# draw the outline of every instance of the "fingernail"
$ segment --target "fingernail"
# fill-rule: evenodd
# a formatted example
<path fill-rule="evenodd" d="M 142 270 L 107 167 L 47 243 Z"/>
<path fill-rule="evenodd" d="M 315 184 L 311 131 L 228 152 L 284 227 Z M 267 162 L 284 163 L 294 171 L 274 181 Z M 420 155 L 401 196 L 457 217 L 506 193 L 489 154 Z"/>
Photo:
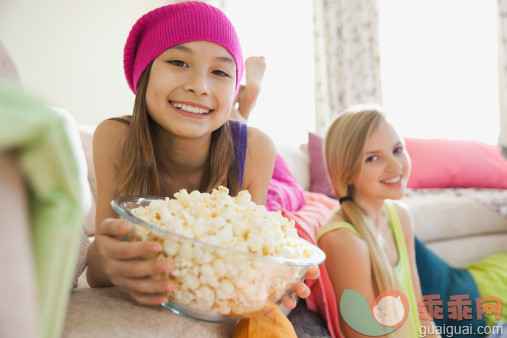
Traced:
<path fill-rule="evenodd" d="M 121 231 L 126 232 L 126 231 L 130 231 L 131 227 L 131 225 L 128 221 L 124 220 L 123 220 L 120 225 L 120 227 Z"/>
<path fill-rule="evenodd" d="M 172 271 L 174 268 L 174 264 L 171 262 L 167 261 L 159 263 L 161 264 L 160 267 L 162 271 L 167 272 Z"/>
<path fill-rule="evenodd" d="M 174 289 L 175 288 L 175 284 L 174 283 L 170 281 L 167 281 L 163 284 L 163 288 L 164 292 L 172 292 Z"/>
<path fill-rule="evenodd" d="M 150 250 L 151 251 L 155 252 L 159 252 L 163 250 L 163 246 L 159 243 L 153 243 L 155 244 L 151 245 Z"/>

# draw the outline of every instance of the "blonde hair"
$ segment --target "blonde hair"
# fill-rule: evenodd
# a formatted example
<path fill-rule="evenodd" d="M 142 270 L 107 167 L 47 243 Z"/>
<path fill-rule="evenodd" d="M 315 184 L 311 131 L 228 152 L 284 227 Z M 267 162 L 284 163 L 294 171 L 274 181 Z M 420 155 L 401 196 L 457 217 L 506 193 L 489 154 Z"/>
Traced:
<path fill-rule="evenodd" d="M 325 160 L 330 180 L 335 194 L 338 198 L 346 196 L 353 196 L 354 186 L 350 183 L 359 172 L 362 165 L 366 144 L 371 134 L 379 125 L 385 121 L 385 116 L 380 107 L 368 105 L 360 105 L 349 108 L 339 115 L 332 123 L 327 132 L 324 143 Z M 355 227 L 369 248 L 372 268 L 374 292 L 378 295 L 384 291 L 394 289 L 400 289 L 395 273 L 380 239 L 380 234 L 372 219 L 365 213 L 361 207 L 352 200 L 346 200 L 341 203 L 342 216 Z"/>

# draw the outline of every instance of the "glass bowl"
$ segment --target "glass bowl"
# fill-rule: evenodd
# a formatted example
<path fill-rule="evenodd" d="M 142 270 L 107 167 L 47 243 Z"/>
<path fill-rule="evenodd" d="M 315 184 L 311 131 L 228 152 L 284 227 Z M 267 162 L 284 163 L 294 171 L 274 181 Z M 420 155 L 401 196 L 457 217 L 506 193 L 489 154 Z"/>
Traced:
<path fill-rule="evenodd" d="M 325 254 L 316 246 L 300 238 L 297 239 L 297 244 L 301 243 L 310 254 L 310 257 L 294 259 L 260 255 L 234 250 L 204 242 L 177 234 L 149 223 L 134 215 L 130 210 L 147 206 L 153 201 L 165 200 L 163 197 L 143 196 L 124 196 L 113 200 L 111 204 L 116 213 L 133 224 L 133 229 L 127 237 L 131 241 L 152 240 L 160 242 L 164 247 L 164 252 L 141 259 L 170 259 L 176 268 L 172 271 L 149 276 L 155 279 L 168 279 L 176 284 L 175 290 L 167 294 L 169 301 L 162 306 L 188 318 L 217 323 L 229 322 L 254 316 L 268 311 L 279 304 L 284 296 L 293 292 L 295 284 L 301 281 L 310 266 L 317 266 L 325 260 Z"/>

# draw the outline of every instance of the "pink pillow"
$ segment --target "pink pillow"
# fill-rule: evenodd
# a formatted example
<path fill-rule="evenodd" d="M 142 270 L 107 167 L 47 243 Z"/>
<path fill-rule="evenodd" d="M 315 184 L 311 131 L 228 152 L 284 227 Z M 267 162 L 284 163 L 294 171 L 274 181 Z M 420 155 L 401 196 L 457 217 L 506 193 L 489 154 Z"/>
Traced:
<path fill-rule="evenodd" d="M 458 187 L 465 188 L 469 187 L 507 189 L 507 160 L 501 156 L 501 146 L 487 145 L 478 141 L 474 141 L 439 139 L 425 139 L 405 138 L 406 148 L 412 160 L 412 170 L 410 179 L 408 183 L 408 188 L 431 188 Z"/>
<path fill-rule="evenodd" d="M 412 161 L 411 177 L 408 183 L 408 187 L 413 189 L 430 188 L 486 188 L 507 189 L 507 160 L 501 156 L 501 147 L 488 145 L 478 141 L 438 139 L 427 139 L 405 138 L 406 147 Z M 325 167 L 322 149 L 322 138 L 315 134 L 308 133 L 308 148 L 310 160 L 311 185 L 310 191 L 324 194 L 335 199 Z"/>
<path fill-rule="evenodd" d="M 327 196 L 332 198 L 336 198 L 333 191 L 327 172 L 325 165 L 323 153 L 323 141 L 321 137 L 313 133 L 309 132 L 308 135 L 308 149 L 310 161 L 310 172 L 311 182 L 310 191 L 312 192 L 321 193 Z"/>
<path fill-rule="evenodd" d="M 268 193 L 266 203 L 267 210 L 272 211 L 282 210 L 291 211 L 298 211 L 305 203 L 304 191 L 290 171 L 287 165 L 281 156 L 277 153 L 276 157 L 273 175 L 268 187 Z"/>

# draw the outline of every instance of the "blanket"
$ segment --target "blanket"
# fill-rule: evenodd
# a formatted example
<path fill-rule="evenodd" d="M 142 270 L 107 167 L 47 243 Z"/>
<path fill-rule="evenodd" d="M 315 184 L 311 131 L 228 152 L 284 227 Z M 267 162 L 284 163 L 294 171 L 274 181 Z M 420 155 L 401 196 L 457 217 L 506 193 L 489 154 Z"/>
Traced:
<path fill-rule="evenodd" d="M 324 223 L 332 211 L 337 205 L 337 201 L 319 193 L 304 192 L 306 203 L 300 210 L 293 212 L 282 210 L 282 214 L 289 219 L 295 221 L 295 225 L 299 236 L 304 239 L 316 245 L 316 234 L 318 230 Z M 310 295 L 306 300 L 308 309 L 321 314 L 326 321 L 329 331 L 333 337 L 343 337 L 339 328 L 338 316 L 336 299 L 332 285 L 324 264 L 319 264 L 320 274 L 318 279 L 305 281 L 311 291 Z"/>
<path fill-rule="evenodd" d="M 274 171 L 268 189 L 266 207 L 268 211 L 275 211 L 279 210 L 296 211 L 300 209 L 305 203 L 305 197 L 303 188 L 299 184 L 296 179 L 290 171 L 287 165 L 280 155 L 277 154 L 275 161 Z"/>

